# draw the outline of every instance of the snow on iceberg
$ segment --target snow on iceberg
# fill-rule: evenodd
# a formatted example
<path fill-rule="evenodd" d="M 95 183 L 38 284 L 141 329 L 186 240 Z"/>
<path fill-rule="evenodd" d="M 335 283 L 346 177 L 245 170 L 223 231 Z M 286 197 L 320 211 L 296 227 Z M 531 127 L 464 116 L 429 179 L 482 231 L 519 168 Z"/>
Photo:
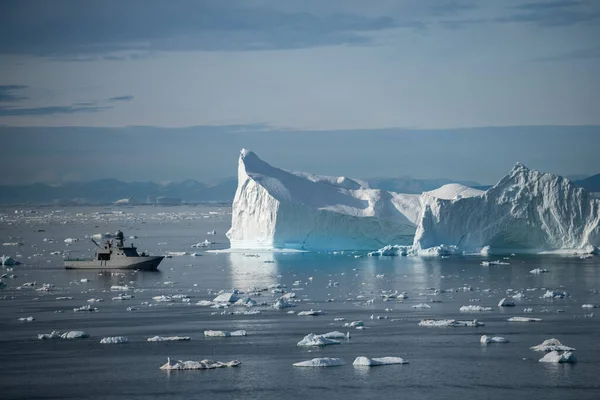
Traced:
<path fill-rule="evenodd" d="M 174 361 L 169 357 L 167 361 L 164 365 L 159 368 L 162 370 L 196 370 L 211 369 L 229 367 L 236 367 L 242 364 L 239 360 L 234 360 L 227 362 L 222 362 L 210 360 L 194 361 L 180 361 L 182 360 Z"/>
<path fill-rule="evenodd" d="M 300 362 L 294 363 L 293 366 L 300 367 L 326 367 L 341 366 L 346 365 L 345 360 L 338 358 L 330 358 L 326 357 L 324 358 L 315 358 L 311 360 Z"/>
<path fill-rule="evenodd" d="M 575 349 L 565 345 L 563 345 L 558 339 L 552 338 L 546 340 L 542 343 L 538 345 L 531 347 L 532 350 L 537 351 L 543 351 L 547 352 L 552 351 L 575 351 Z"/>
<path fill-rule="evenodd" d="M 538 361 L 540 362 L 555 363 L 575 363 L 576 359 L 572 352 L 567 351 L 563 353 L 559 353 L 558 351 L 551 351 Z"/>
<path fill-rule="evenodd" d="M 407 361 L 399 357 L 389 357 L 373 358 L 369 359 L 368 357 L 360 356 L 354 360 L 353 365 L 356 366 L 379 366 L 384 365 L 403 364 L 407 364 Z"/>
<path fill-rule="evenodd" d="M 243 149 L 240 155 L 238 167 L 238 185 L 232 207 L 232 227 L 227 233 L 232 249 L 267 249 L 282 248 L 308 250 L 370 250 L 379 248 L 387 243 L 410 244 L 414 236 L 416 223 L 421 211 L 419 195 L 400 194 L 369 188 L 367 184 L 343 177 L 336 178 L 289 172 L 273 167 L 262 160 L 253 152 Z"/>
<path fill-rule="evenodd" d="M 312 333 L 306 335 L 302 340 L 297 343 L 297 346 L 302 346 L 307 347 L 314 346 L 323 347 L 329 345 L 333 345 L 342 343 L 340 341 L 327 338 L 322 335 L 316 335 Z"/>
<path fill-rule="evenodd" d="M 589 249 L 600 245 L 600 199 L 593 198 L 589 193 L 562 177 L 529 169 L 518 162 L 510 173 L 497 184 L 482 194 L 455 200 L 446 200 L 423 193 L 421 201 L 423 208 L 414 240 L 415 249 L 424 249 L 443 244 L 454 245 L 468 252 L 477 252 L 489 245 L 492 252 L 526 252 L 563 249 Z"/>
<path fill-rule="evenodd" d="M 101 345 L 102 344 L 124 344 L 129 343 L 129 342 L 128 338 L 120 336 L 116 336 L 118 337 L 106 337 L 100 340 Z"/>

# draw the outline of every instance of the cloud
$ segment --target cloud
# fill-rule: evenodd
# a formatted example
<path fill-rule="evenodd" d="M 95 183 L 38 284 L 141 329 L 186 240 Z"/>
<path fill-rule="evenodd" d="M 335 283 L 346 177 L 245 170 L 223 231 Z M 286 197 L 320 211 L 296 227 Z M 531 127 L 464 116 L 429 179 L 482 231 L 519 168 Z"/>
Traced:
<path fill-rule="evenodd" d="M 588 3 L 580 1 L 561 0 L 557 1 L 530 3 L 525 3 L 511 8 L 517 11 L 506 17 L 495 18 L 495 22 L 506 23 L 525 23 L 537 25 L 541 27 L 548 27 L 571 26 L 579 24 L 589 23 L 600 20 L 600 10 L 596 7 L 597 3 Z"/>
<path fill-rule="evenodd" d="M 544 10 L 562 8 L 566 8 L 579 6 L 583 4 L 583 1 L 567 0 L 559 0 L 557 1 L 543 2 L 527 3 L 515 6 L 512 8 L 523 10 Z"/>
<path fill-rule="evenodd" d="M 225 50 L 290 49 L 334 45 L 366 46 L 373 43 L 369 33 L 400 27 L 413 28 L 415 24 L 398 22 L 387 16 L 369 17 L 348 13 L 317 15 L 305 12 L 287 12 L 265 7 L 248 7 L 249 2 L 210 0 L 203 1 L 181 0 L 171 3 L 154 0 L 131 0 L 127 1 L 107 0 L 99 2 L 82 2 L 78 0 L 59 0 L 51 2 L 43 2 L 28 0 L 7 0 L 0 3 L 0 53 L 63 57 L 124 52 L 164 51 Z"/>
<path fill-rule="evenodd" d="M 538 58 L 533 61 L 545 62 L 552 61 L 566 61 L 580 59 L 593 59 L 600 58 L 600 46 L 577 50 L 555 55 L 551 56 Z"/>
<path fill-rule="evenodd" d="M 471 2 L 448 1 L 448 2 L 438 4 L 434 5 L 431 9 L 431 15 L 442 16 L 440 15 L 446 16 L 473 10 L 477 9 L 477 6 Z"/>
<path fill-rule="evenodd" d="M 22 90 L 27 88 L 27 86 L 21 85 L 0 85 L 0 102 L 14 102 L 24 100 L 28 98 L 20 96 L 12 92 Z"/>
<path fill-rule="evenodd" d="M 120 96 L 108 98 L 107 101 L 112 102 L 126 101 L 130 101 L 133 100 L 134 96 L 132 95 L 123 95 L 125 96 Z"/>

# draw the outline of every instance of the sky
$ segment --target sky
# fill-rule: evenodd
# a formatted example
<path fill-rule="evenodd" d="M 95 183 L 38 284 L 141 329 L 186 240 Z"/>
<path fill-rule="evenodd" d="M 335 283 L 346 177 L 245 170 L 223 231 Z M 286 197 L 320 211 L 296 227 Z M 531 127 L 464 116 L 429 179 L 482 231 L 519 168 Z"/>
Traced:
<path fill-rule="evenodd" d="M 102 145 L 118 134 L 127 147 L 116 150 L 127 164 L 127 180 L 216 179 L 234 175 L 239 146 L 251 147 L 292 169 L 304 169 L 313 173 L 354 175 L 360 177 L 409 175 L 414 177 L 467 179 L 494 183 L 518 160 L 560 174 L 594 174 L 600 172 L 598 157 L 588 148 L 600 145 L 600 2 L 595 0 L 428 0 L 300 0 L 204 0 L 52 1 L 6 0 L 0 2 L 0 144 L 7 154 L 1 162 L 7 170 L 0 182 L 47 182 L 115 176 L 121 170 L 101 166 L 113 157 Z M 147 155 L 134 151 L 141 141 L 150 149 L 195 143 L 194 164 L 174 154 L 168 161 L 159 155 L 160 166 L 143 167 Z M 494 146 L 507 148 L 497 159 L 480 158 Z M 83 159 L 65 151 L 75 144 L 90 157 Z M 46 164 L 52 154 L 63 154 L 58 165 Z M 404 148 L 408 136 L 419 154 Z M 388 154 L 393 160 L 384 159 L 377 152 Z"/>

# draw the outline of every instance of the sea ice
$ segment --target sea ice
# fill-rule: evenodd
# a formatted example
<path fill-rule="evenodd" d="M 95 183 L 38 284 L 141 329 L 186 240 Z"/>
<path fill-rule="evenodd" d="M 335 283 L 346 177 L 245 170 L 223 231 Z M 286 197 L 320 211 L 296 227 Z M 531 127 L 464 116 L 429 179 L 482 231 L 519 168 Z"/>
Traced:
<path fill-rule="evenodd" d="M 462 312 L 480 312 L 490 311 L 494 310 L 490 307 L 486 307 L 475 305 L 466 305 L 468 306 L 464 306 L 460 307 L 459 311 Z"/>
<path fill-rule="evenodd" d="M 330 345 L 340 344 L 342 342 L 333 339 L 329 339 L 321 335 L 317 335 L 310 333 L 304 337 L 301 341 L 297 343 L 297 346 L 307 346 L 305 347 L 316 346 L 322 347 Z"/>
<path fill-rule="evenodd" d="M 419 322 L 418 326 L 439 327 L 459 327 L 463 326 L 468 327 L 473 327 L 484 326 L 484 324 L 476 320 L 470 321 L 459 321 L 452 319 L 442 320 L 424 319 Z"/>
<path fill-rule="evenodd" d="M 248 333 L 244 330 L 232 331 L 233 332 L 225 331 L 205 330 L 204 332 L 204 336 L 207 337 L 227 337 L 246 336 L 247 334 Z"/>
<path fill-rule="evenodd" d="M 298 362 L 293 364 L 293 366 L 300 367 L 328 367 L 341 366 L 346 365 L 345 360 L 338 358 L 332 358 L 326 357 L 324 358 L 316 358 L 306 361 Z"/>
<path fill-rule="evenodd" d="M 86 305 L 78 308 L 74 308 L 73 311 L 76 312 L 95 312 L 99 311 L 99 309 L 91 306 L 92 305 Z"/>
<path fill-rule="evenodd" d="M 518 317 L 512 317 L 507 320 L 510 322 L 540 322 L 543 320 L 538 318 L 522 317 L 516 316 Z"/>
<path fill-rule="evenodd" d="M 314 310 L 310 309 L 312 310 L 298 312 L 297 316 L 316 316 L 324 314 L 324 312 L 320 310 Z"/>
<path fill-rule="evenodd" d="M 481 344 L 498 343 L 507 343 L 510 342 L 506 339 L 502 337 L 493 337 L 485 335 L 483 335 L 482 337 L 481 335 L 480 342 Z"/>
<path fill-rule="evenodd" d="M 237 290 L 236 290 L 232 292 L 225 292 L 220 294 L 216 297 L 213 300 L 214 303 L 234 303 L 239 300 L 240 297 L 237 295 L 239 294 Z"/>
<path fill-rule="evenodd" d="M 504 298 L 500 300 L 498 304 L 499 307 L 514 307 L 515 305 L 516 304 L 512 301 L 507 299 L 508 298 Z"/>
<path fill-rule="evenodd" d="M 369 359 L 369 358 L 363 356 L 359 356 L 354 360 L 353 365 L 356 366 L 379 366 L 384 365 L 403 364 L 407 364 L 407 361 L 399 357 L 389 357 L 373 358 Z"/>
<path fill-rule="evenodd" d="M 30 317 L 24 317 L 18 318 L 19 321 L 26 322 L 32 322 L 36 319 L 32 316 L 28 316 Z"/>
<path fill-rule="evenodd" d="M 563 345 L 558 339 L 552 338 L 546 340 L 542 343 L 538 345 L 531 347 L 532 350 L 537 351 L 543 351 L 547 352 L 552 351 L 575 351 L 575 349 L 565 345 Z"/>
<path fill-rule="evenodd" d="M 552 299 L 559 298 L 564 298 L 568 296 L 568 293 L 563 291 L 562 292 L 556 291 L 547 290 L 545 294 L 541 297 L 544 298 L 548 298 Z"/>
<path fill-rule="evenodd" d="M 184 336 L 186 337 L 174 336 L 169 337 L 153 336 L 155 337 L 147 338 L 148 343 L 149 342 L 153 342 L 172 341 L 189 341 L 191 337 Z"/>
<path fill-rule="evenodd" d="M 538 361 L 540 362 L 555 363 L 575 363 L 576 359 L 573 353 L 569 351 L 562 353 L 557 352 L 559 351 L 551 351 Z"/>
<path fill-rule="evenodd" d="M 531 274 L 538 274 L 550 272 L 547 269 L 537 268 L 530 271 Z"/>
<path fill-rule="evenodd" d="M 210 360 L 194 361 L 180 361 L 182 360 L 175 361 L 168 358 L 168 362 L 159 368 L 162 370 L 199 370 L 220 368 L 227 367 L 236 367 L 242 364 L 237 360 L 233 360 L 229 362 L 222 362 Z"/>
<path fill-rule="evenodd" d="M 124 344 L 129 343 L 129 342 L 128 338 L 120 336 L 116 336 L 118 337 L 106 337 L 100 340 L 101 345 L 102 344 Z"/>

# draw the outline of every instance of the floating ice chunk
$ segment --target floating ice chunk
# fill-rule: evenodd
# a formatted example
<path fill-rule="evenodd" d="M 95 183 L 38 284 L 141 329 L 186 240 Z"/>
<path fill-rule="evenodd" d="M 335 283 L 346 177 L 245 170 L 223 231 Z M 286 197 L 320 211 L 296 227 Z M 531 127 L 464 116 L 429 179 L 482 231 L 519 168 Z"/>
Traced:
<path fill-rule="evenodd" d="M 112 291 L 127 291 L 132 290 L 132 288 L 126 285 L 124 286 L 116 285 L 112 285 L 110 289 Z"/>
<path fill-rule="evenodd" d="M 36 319 L 32 316 L 28 316 L 30 317 L 24 317 L 18 318 L 19 321 L 26 322 L 32 322 Z"/>
<path fill-rule="evenodd" d="M 117 296 L 112 298 L 112 300 L 129 300 L 134 298 L 134 296 L 133 295 L 125 294 L 120 294 Z"/>
<path fill-rule="evenodd" d="M 507 320 L 510 322 L 540 322 L 543 320 L 538 318 L 522 317 L 516 316 L 518 317 L 512 317 Z"/>
<path fill-rule="evenodd" d="M 317 335 L 310 333 L 304 337 L 301 341 L 297 343 L 297 346 L 307 346 L 305 347 L 316 346 L 323 347 L 329 345 L 333 345 L 340 344 L 341 342 L 333 339 L 329 339 L 321 335 Z"/>
<path fill-rule="evenodd" d="M 583 303 L 582 308 L 599 308 L 599 306 L 598 305 L 590 304 L 584 304 Z"/>
<path fill-rule="evenodd" d="M 239 300 L 239 298 L 237 290 L 236 291 L 230 292 L 225 292 L 220 294 L 216 297 L 213 300 L 214 303 L 234 303 Z"/>
<path fill-rule="evenodd" d="M 98 308 L 92 307 L 92 306 L 88 304 L 89 305 L 82 306 L 78 308 L 74 308 L 73 311 L 76 312 L 95 312 L 99 311 Z"/>
<path fill-rule="evenodd" d="M 248 297 L 244 297 L 237 300 L 234 304 L 234 305 L 239 306 L 252 307 L 257 305 L 258 303 L 254 300 Z"/>
<path fill-rule="evenodd" d="M 538 274 L 550 272 L 547 269 L 537 268 L 529 271 L 531 272 L 529 273 L 534 274 Z"/>
<path fill-rule="evenodd" d="M 533 312 L 533 308 L 524 308 L 523 311 L 525 313 L 529 313 Z"/>
<path fill-rule="evenodd" d="M 231 331 L 233 332 L 227 331 L 206 330 L 205 332 L 204 330 L 204 336 L 207 337 L 232 337 L 247 336 L 247 332 L 245 330 Z"/>
<path fill-rule="evenodd" d="M 476 320 L 470 321 L 458 321 L 453 319 L 441 320 L 428 319 L 424 319 L 419 322 L 418 326 L 442 327 L 473 327 L 484 326 L 484 324 Z"/>
<path fill-rule="evenodd" d="M 515 303 L 513 301 L 509 300 L 506 299 L 508 298 L 502 298 L 498 304 L 499 307 L 514 307 L 515 305 Z"/>
<path fill-rule="evenodd" d="M 81 279 L 80 280 L 81 283 L 86 283 L 90 282 L 90 279 L 86 278 L 83 278 Z"/>
<path fill-rule="evenodd" d="M 211 301 L 205 300 L 201 300 L 197 302 L 196 305 L 201 306 L 212 306 L 213 304 L 213 302 Z"/>
<path fill-rule="evenodd" d="M 9 256 L 2 255 L 0 258 L 0 264 L 4 266 L 14 266 L 20 264 L 20 263 Z"/>
<path fill-rule="evenodd" d="M 575 363 L 576 359 L 573 353 L 569 351 L 562 353 L 557 352 L 559 351 L 551 351 L 538 361 L 540 362 L 555 363 Z"/>
<path fill-rule="evenodd" d="M 192 338 L 185 336 L 186 337 L 174 336 L 169 337 L 153 336 L 155 337 L 147 338 L 148 343 L 149 342 L 153 342 L 172 341 L 188 341 Z"/>
<path fill-rule="evenodd" d="M 88 334 L 82 331 L 69 331 L 60 335 L 60 338 L 65 339 L 79 339 L 88 338 L 89 336 Z"/>
<path fill-rule="evenodd" d="M 407 256 L 411 250 L 411 246 L 389 245 L 387 245 L 377 251 L 369 252 L 367 256 Z"/>
<path fill-rule="evenodd" d="M 87 302 L 92 303 L 102 302 L 103 300 L 104 299 L 94 298 L 90 298 L 92 299 L 88 299 Z"/>
<path fill-rule="evenodd" d="M 297 305 L 288 302 L 281 298 L 275 302 L 272 307 L 278 309 L 282 309 L 287 308 L 294 307 Z"/>
<path fill-rule="evenodd" d="M 479 312 L 492 311 L 494 310 L 490 307 L 485 307 L 477 305 L 466 305 L 468 306 L 464 306 L 460 307 L 459 311 L 462 312 Z"/>
<path fill-rule="evenodd" d="M 79 240 L 76 238 L 66 238 L 63 243 L 70 244 L 77 242 Z"/>
<path fill-rule="evenodd" d="M 222 362 L 210 360 L 194 361 L 173 361 L 169 357 L 167 363 L 160 367 L 161 370 L 199 370 L 220 368 L 227 367 L 236 367 L 242 364 L 239 360 L 234 360 L 227 362 Z"/>
<path fill-rule="evenodd" d="M 349 339 L 350 337 L 350 333 L 348 332 L 345 334 L 338 331 L 332 331 L 334 332 L 329 332 L 324 334 L 318 335 L 328 339 Z"/>
<path fill-rule="evenodd" d="M 56 297 L 55 300 L 71 300 L 75 298 L 71 296 L 59 296 L 61 297 Z"/>
<path fill-rule="evenodd" d="M 171 257 L 176 256 L 184 256 L 188 254 L 187 252 L 179 252 L 169 251 L 165 253 L 167 254 L 166 255 Z"/>
<path fill-rule="evenodd" d="M 431 306 L 425 303 L 418 303 L 420 304 L 413 305 L 412 308 L 419 309 L 430 309 L 431 307 Z"/>
<path fill-rule="evenodd" d="M 495 260 L 497 261 L 482 261 L 481 264 L 483 266 L 503 265 L 509 265 L 511 264 L 507 262 L 503 262 L 499 260 Z"/>
<path fill-rule="evenodd" d="M 310 309 L 312 310 L 298 312 L 297 316 L 316 316 L 324 314 L 324 312 L 320 310 L 314 310 Z"/>
<path fill-rule="evenodd" d="M 363 356 L 359 356 L 354 360 L 353 365 L 356 366 L 379 366 L 384 365 L 403 364 L 407 364 L 407 361 L 399 357 L 388 357 L 374 358 L 370 359 Z"/>
<path fill-rule="evenodd" d="M 493 337 L 485 335 L 483 335 L 482 337 L 481 335 L 480 342 L 481 344 L 498 343 L 507 343 L 510 342 L 506 339 L 502 337 Z"/>
<path fill-rule="evenodd" d="M 513 299 L 524 299 L 526 297 L 524 293 L 522 292 L 520 292 L 512 296 Z"/>
<path fill-rule="evenodd" d="M 129 342 L 128 338 L 120 336 L 115 336 L 117 337 L 106 337 L 100 340 L 101 345 L 102 344 L 124 344 L 129 343 Z"/>
<path fill-rule="evenodd" d="M 565 345 L 563 345 L 558 339 L 552 338 L 546 340 L 542 343 L 538 345 L 531 347 L 532 350 L 537 351 L 543 351 L 547 352 L 552 351 L 575 351 L 575 349 Z"/>
<path fill-rule="evenodd" d="M 51 333 L 47 334 L 38 334 L 38 339 L 42 340 L 46 340 L 60 338 L 61 336 L 59 331 L 52 331 Z"/>
<path fill-rule="evenodd" d="M 337 358 L 332 358 L 326 357 L 324 358 L 315 358 L 311 360 L 294 363 L 293 366 L 300 367 L 327 367 L 342 366 L 347 364 L 343 359 Z"/>
<path fill-rule="evenodd" d="M 545 294 L 541 297 L 544 298 L 552 298 L 550 299 L 559 298 L 564 298 L 568 296 L 568 293 L 563 291 L 562 292 L 556 291 L 547 290 Z"/>
<path fill-rule="evenodd" d="M 152 297 L 153 300 L 157 302 L 172 302 L 173 300 L 170 296 L 160 295 L 158 296 L 156 296 Z"/>

